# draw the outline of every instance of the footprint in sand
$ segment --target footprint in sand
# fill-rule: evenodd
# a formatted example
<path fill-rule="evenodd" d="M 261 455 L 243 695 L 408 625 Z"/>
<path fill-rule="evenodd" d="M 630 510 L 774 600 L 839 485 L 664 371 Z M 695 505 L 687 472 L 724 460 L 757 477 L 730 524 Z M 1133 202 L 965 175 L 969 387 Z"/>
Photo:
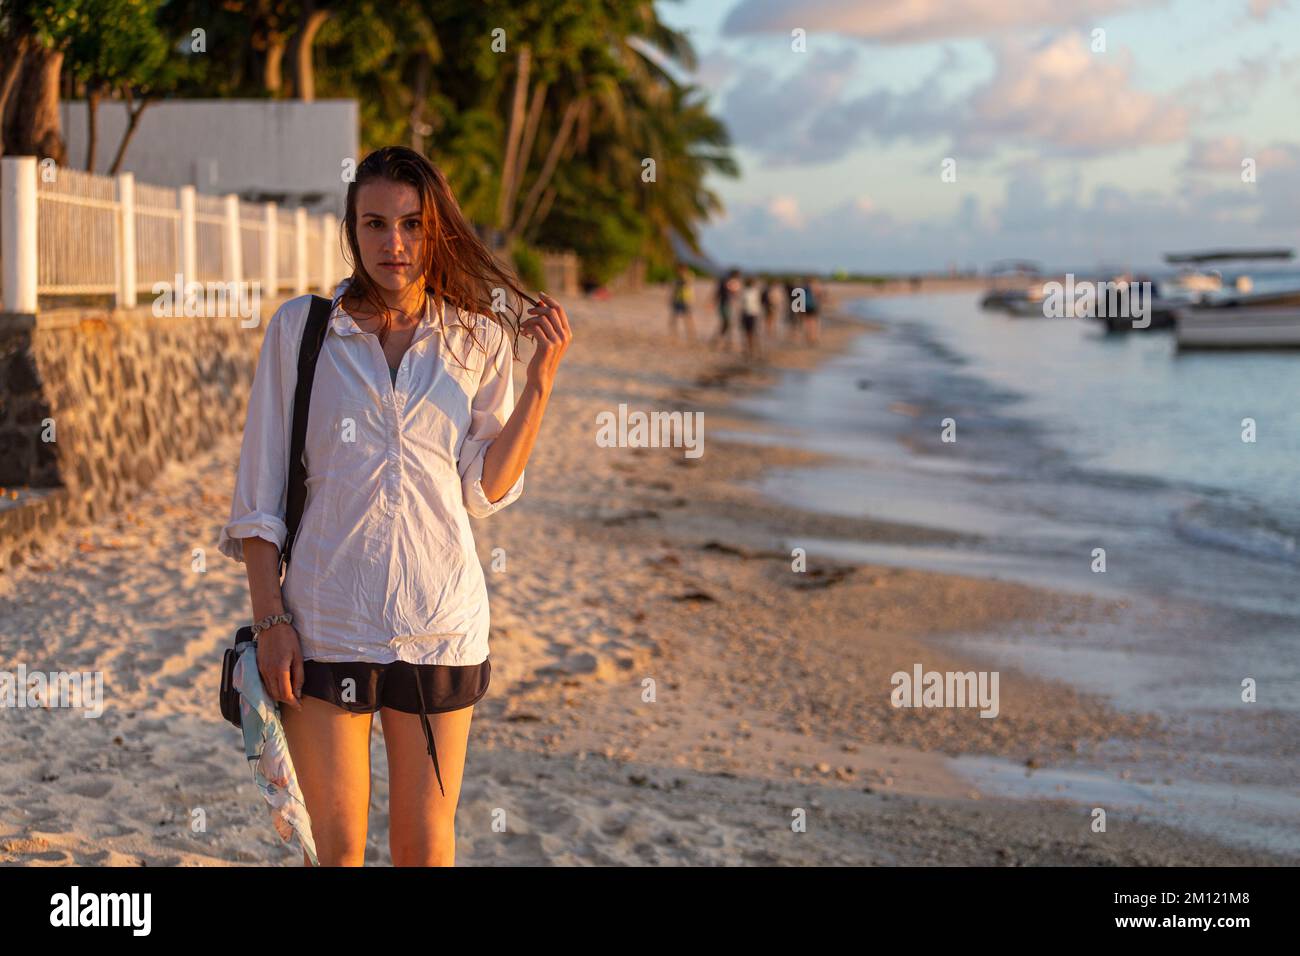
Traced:
<path fill-rule="evenodd" d="M 96 780 L 85 780 L 76 782 L 66 787 L 65 792 L 93 799 L 101 799 L 110 793 L 114 787 L 112 781 Z"/>
<path fill-rule="evenodd" d="M 26 858 L 26 862 L 44 862 L 60 864 L 73 864 L 75 861 L 73 855 L 67 852 L 58 850 L 52 850 L 31 854 Z"/>

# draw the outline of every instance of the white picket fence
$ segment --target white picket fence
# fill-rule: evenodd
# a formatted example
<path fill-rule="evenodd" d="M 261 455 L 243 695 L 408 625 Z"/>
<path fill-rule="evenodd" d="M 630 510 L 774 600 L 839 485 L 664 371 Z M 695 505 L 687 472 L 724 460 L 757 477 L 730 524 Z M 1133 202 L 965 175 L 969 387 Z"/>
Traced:
<path fill-rule="evenodd" d="M 36 313 L 39 295 L 111 295 L 119 308 L 136 307 L 139 292 L 152 294 L 156 283 L 194 282 L 259 282 L 263 296 L 314 291 L 331 293 L 347 268 L 341 253 L 339 219 L 331 215 L 308 215 L 304 208 L 285 210 L 272 203 L 245 203 L 235 195 L 215 196 L 197 193 L 193 187 L 169 188 L 134 182 L 133 174 L 106 177 L 37 162 L 35 157 L 0 157 L 0 302 L 5 312 Z"/>

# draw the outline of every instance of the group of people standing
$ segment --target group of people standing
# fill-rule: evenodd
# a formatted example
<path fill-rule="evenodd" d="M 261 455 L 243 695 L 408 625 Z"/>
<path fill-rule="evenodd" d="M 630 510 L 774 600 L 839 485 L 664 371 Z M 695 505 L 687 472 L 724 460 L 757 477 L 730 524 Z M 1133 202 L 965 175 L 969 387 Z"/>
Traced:
<path fill-rule="evenodd" d="M 786 341 L 791 342 L 802 335 L 807 344 L 814 345 L 818 342 L 820 308 L 824 297 L 820 284 L 807 276 L 789 282 L 751 273 L 744 276 L 737 268 L 719 276 L 714 296 L 720 326 L 711 341 L 712 347 L 726 351 L 732 348 L 734 327 L 741 330 L 746 359 L 758 359 L 764 352 L 763 341 L 775 341 L 778 317 L 785 317 Z M 670 317 L 670 333 L 677 336 L 679 319 L 692 342 L 696 338 L 693 309 L 693 276 L 686 264 L 680 264 L 673 284 Z"/>

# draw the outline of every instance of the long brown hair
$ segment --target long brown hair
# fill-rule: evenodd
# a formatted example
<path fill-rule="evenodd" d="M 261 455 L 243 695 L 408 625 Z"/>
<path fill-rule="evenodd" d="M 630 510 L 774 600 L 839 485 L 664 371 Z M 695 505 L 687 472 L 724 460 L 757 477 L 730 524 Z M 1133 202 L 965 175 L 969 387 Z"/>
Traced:
<path fill-rule="evenodd" d="M 341 228 L 352 271 L 348 294 L 366 301 L 382 319 L 378 334 L 382 345 L 391 330 L 392 314 L 377 285 L 364 268 L 357 237 L 357 195 L 361 186 L 372 180 L 385 180 L 412 185 L 419 196 L 425 240 L 422 268 L 427 295 L 446 302 L 445 320 L 450 322 L 452 309 L 458 309 L 459 324 L 467 330 L 474 345 L 487 349 L 476 337 L 474 315 L 484 315 L 499 323 L 509 334 L 515 358 L 525 301 L 535 302 L 520 289 L 518 278 L 509 266 L 495 257 L 464 216 L 442 171 L 426 157 L 405 146 L 386 146 L 372 152 L 359 164 L 347 191 L 345 216 Z"/>

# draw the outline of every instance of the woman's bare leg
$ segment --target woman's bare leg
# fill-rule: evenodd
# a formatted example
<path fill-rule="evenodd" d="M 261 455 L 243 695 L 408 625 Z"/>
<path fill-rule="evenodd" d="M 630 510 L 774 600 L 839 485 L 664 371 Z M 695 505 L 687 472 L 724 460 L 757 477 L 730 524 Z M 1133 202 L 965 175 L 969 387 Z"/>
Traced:
<path fill-rule="evenodd" d="M 427 715 L 433 735 L 445 796 L 440 792 L 419 716 L 381 707 L 380 713 L 389 766 L 390 812 L 390 847 L 394 866 L 455 866 L 455 814 L 460 793 L 473 706 L 446 713 Z"/>
<path fill-rule="evenodd" d="M 303 695 L 301 713 L 290 707 L 281 707 L 281 719 L 296 774 L 310 818 L 318 859 L 322 866 L 363 866 L 366 845 L 370 789 L 369 755 L 372 714 L 353 714 L 327 701 Z"/>

